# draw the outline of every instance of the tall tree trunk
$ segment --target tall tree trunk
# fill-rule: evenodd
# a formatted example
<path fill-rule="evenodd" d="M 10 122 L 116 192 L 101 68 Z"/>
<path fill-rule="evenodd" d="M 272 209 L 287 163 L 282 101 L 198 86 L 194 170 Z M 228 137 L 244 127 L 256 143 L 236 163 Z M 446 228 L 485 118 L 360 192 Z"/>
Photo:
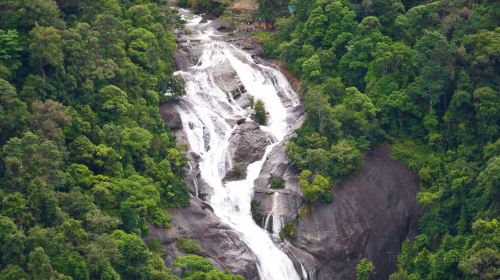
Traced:
<path fill-rule="evenodd" d="M 44 65 L 45 67 L 44 63 L 40 62 L 40 72 L 43 79 L 44 80 L 46 80 L 46 75 L 44 69 Z"/>

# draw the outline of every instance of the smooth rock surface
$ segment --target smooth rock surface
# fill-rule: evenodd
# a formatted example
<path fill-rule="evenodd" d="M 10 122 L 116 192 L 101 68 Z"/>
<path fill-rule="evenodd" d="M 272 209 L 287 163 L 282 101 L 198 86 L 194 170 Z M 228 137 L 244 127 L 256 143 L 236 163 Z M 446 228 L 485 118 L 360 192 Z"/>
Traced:
<path fill-rule="evenodd" d="M 197 198 L 192 198 L 189 207 L 174 209 L 172 212 L 173 219 L 171 223 L 172 227 L 168 229 L 158 229 L 150 226 L 150 233 L 145 241 L 157 240 L 163 245 L 166 256 L 165 258 L 166 264 L 170 266 L 174 259 L 179 256 L 186 255 L 176 246 L 176 239 L 180 237 L 188 237 L 193 239 L 200 243 L 202 250 L 201 255 L 210 258 L 216 266 L 222 269 L 226 269 L 232 272 L 243 276 L 248 280 L 254 280 L 258 279 L 257 262 L 253 254 L 247 246 L 241 241 L 236 233 L 227 226 L 221 223 L 214 213 L 209 205 Z"/>
<path fill-rule="evenodd" d="M 230 155 L 233 168 L 228 171 L 224 179 L 225 181 L 238 180 L 244 178 L 246 173 L 246 167 L 251 163 L 262 159 L 264 155 L 267 146 L 271 144 L 273 140 L 272 136 L 268 133 L 260 129 L 260 126 L 256 122 L 248 120 L 237 126 L 230 138 Z"/>
<path fill-rule="evenodd" d="M 175 108 L 176 104 L 175 105 L 175 101 L 171 101 L 160 105 L 160 114 L 165 123 L 173 130 L 177 130 L 182 129 L 182 121 L 179 114 Z"/>
<path fill-rule="evenodd" d="M 416 236 L 417 223 L 422 211 L 415 199 L 418 188 L 418 177 L 401 163 L 390 158 L 388 146 L 373 150 L 366 156 L 364 165 L 351 177 L 344 180 L 334 187 L 334 202 L 307 208 L 306 214 L 298 218 L 299 209 L 301 205 L 300 196 L 293 193 L 279 196 L 283 198 L 280 202 L 282 218 L 285 222 L 293 220 L 297 221 L 297 237 L 290 239 L 289 255 L 293 255 L 293 259 L 304 265 L 311 279 L 355 279 L 355 265 L 364 257 L 373 261 L 377 271 L 372 279 L 387 279 L 390 273 L 395 270 L 395 260 L 404 240 Z M 261 204 L 258 210 L 264 215 L 270 211 L 269 196 L 262 200 L 263 195 L 257 193 L 255 199 L 260 200 Z M 296 183 L 291 183 L 287 188 L 296 189 Z"/>

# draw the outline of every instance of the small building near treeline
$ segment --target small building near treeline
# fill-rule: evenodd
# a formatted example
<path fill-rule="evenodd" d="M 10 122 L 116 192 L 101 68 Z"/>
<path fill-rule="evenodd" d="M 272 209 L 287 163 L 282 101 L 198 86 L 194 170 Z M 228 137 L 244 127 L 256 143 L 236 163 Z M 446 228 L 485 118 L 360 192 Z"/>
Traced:
<path fill-rule="evenodd" d="M 274 21 L 261 17 L 257 15 L 258 9 L 258 5 L 253 1 L 246 0 L 248 1 L 242 1 L 236 2 L 231 5 L 231 10 L 238 29 L 241 30 L 253 31 L 258 30 L 271 30 L 275 28 Z"/>

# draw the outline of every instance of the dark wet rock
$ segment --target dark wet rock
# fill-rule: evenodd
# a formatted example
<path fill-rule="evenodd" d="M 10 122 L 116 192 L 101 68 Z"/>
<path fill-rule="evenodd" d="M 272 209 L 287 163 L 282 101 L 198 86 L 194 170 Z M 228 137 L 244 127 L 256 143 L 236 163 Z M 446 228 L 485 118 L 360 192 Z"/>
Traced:
<path fill-rule="evenodd" d="M 164 104 L 160 105 L 160 113 L 162 118 L 167 125 L 173 130 L 183 129 L 182 128 L 182 122 L 181 118 L 179 114 L 175 108 L 175 102 L 169 102 Z"/>
<path fill-rule="evenodd" d="M 230 90 L 230 93 L 233 99 L 237 99 L 241 97 L 242 95 L 242 94 L 246 93 L 246 90 L 243 84 L 237 84 L 231 92 Z"/>
<path fill-rule="evenodd" d="M 234 181 L 241 180 L 245 179 L 247 175 L 247 169 L 248 165 L 244 164 L 237 164 L 237 166 L 232 168 L 232 169 L 227 171 L 223 179 L 224 182 L 230 181 Z"/>
<path fill-rule="evenodd" d="M 376 274 L 373 279 L 387 279 L 389 274 L 395 270 L 395 258 L 400 250 L 402 241 L 413 238 L 416 233 L 418 220 L 421 214 L 421 210 L 415 199 L 418 187 L 418 177 L 401 163 L 390 158 L 388 146 L 374 150 L 366 156 L 364 165 L 352 176 L 334 187 L 334 200 L 332 204 L 318 205 L 308 209 L 298 218 L 300 196 L 295 192 L 296 182 L 287 182 L 288 196 L 284 193 L 280 195 L 279 206 L 283 209 L 280 213 L 285 221 L 291 219 L 298 221 L 296 238 L 291 239 L 288 252 L 292 259 L 303 264 L 311 277 L 318 279 L 355 279 L 354 267 L 364 256 L 373 261 L 376 268 Z M 261 195 L 259 190 L 253 198 L 261 200 L 259 211 L 270 211 L 269 195 Z M 288 169 L 278 166 L 268 171 L 286 174 Z M 260 182 L 261 186 L 266 187 L 265 180 Z"/>
<path fill-rule="evenodd" d="M 175 67 L 176 70 L 186 70 L 191 64 L 191 59 L 186 49 L 181 48 L 177 48 L 173 56 Z"/>
<path fill-rule="evenodd" d="M 176 41 L 177 43 L 177 48 L 173 56 L 174 64 L 176 70 L 188 70 L 186 69 L 193 65 L 196 65 L 203 52 L 203 47 L 199 44 L 199 40 L 193 40 L 186 36 L 187 37 L 178 37 Z"/>
<path fill-rule="evenodd" d="M 238 164 L 243 164 L 247 165 L 253 162 L 260 160 L 264 155 L 266 147 L 273 141 L 272 135 L 260 129 L 260 125 L 252 121 L 246 121 L 246 122 L 238 126 L 234 131 L 230 138 L 230 155 L 233 165 Z"/>
<path fill-rule="evenodd" d="M 261 43 L 259 41 L 252 37 L 250 33 L 243 33 L 237 32 L 235 31 L 228 36 L 225 41 L 235 45 L 251 54 L 252 58 L 259 57 L 263 57 L 265 56 L 265 52 L 263 48 Z"/>
<path fill-rule="evenodd" d="M 223 91 L 225 92 L 229 100 L 234 99 L 244 108 L 248 107 L 251 104 L 247 101 L 248 97 L 247 90 L 241 82 L 236 72 L 228 62 L 223 63 L 212 73 L 215 84 Z"/>
<path fill-rule="evenodd" d="M 212 189 L 201 177 L 199 166 L 200 156 L 195 153 L 191 152 L 187 154 L 188 164 L 189 162 L 189 168 L 186 175 L 186 182 L 190 192 L 192 194 L 203 200 L 207 197 L 212 194 Z"/>
<path fill-rule="evenodd" d="M 237 234 L 227 226 L 221 223 L 212 211 L 209 205 L 196 198 L 191 198 L 191 204 L 187 207 L 172 210 L 172 227 L 168 229 L 159 229 L 154 227 L 150 227 L 150 233 L 145 241 L 157 240 L 163 245 L 166 264 L 170 266 L 175 258 L 185 254 L 177 248 L 176 239 L 183 236 L 191 238 L 199 242 L 202 248 L 201 255 L 207 257 L 220 269 L 226 269 L 232 272 L 243 276 L 249 280 L 256 280 L 259 278 L 255 257 L 251 251 L 239 238 Z"/>
<path fill-rule="evenodd" d="M 244 121 L 236 128 L 230 138 L 230 156 L 233 168 L 227 172 L 224 178 L 224 181 L 230 181 L 245 179 L 248 165 L 256 161 L 261 160 L 264 155 L 266 147 L 273 141 L 272 135 L 260 129 L 260 125 L 252 121 Z"/>
<path fill-rule="evenodd" d="M 219 31 L 227 31 L 231 29 L 231 25 L 229 21 L 224 19 L 216 18 L 218 19 L 213 20 L 210 24 L 211 27 Z"/>

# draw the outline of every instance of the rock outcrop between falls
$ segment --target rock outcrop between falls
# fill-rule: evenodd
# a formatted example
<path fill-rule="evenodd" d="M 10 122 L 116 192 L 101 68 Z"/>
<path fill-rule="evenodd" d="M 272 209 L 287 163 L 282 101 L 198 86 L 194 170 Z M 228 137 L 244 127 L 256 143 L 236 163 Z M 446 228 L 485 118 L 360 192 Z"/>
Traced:
<path fill-rule="evenodd" d="M 304 265 L 312 279 L 355 279 L 354 267 L 364 256 L 375 263 L 376 273 L 373 279 L 386 279 L 395 268 L 395 260 L 405 239 L 414 237 L 421 211 L 415 200 L 418 186 L 418 177 L 401 163 L 390 158 L 389 146 L 373 150 L 366 156 L 364 165 L 352 176 L 334 187 L 334 200 L 330 204 L 311 207 L 299 218 L 299 208 L 303 206 L 297 183 L 289 178 L 293 169 L 282 164 L 270 171 L 283 174 L 287 182 L 287 188 L 281 192 L 278 208 L 284 222 L 296 222 L 296 237 L 288 238 L 288 253 L 294 261 L 298 261 Z M 266 177 L 263 173 L 256 183 L 260 186 L 254 198 L 261 203 L 257 210 L 264 216 L 272 210 L 272 197 L 266 194 Z M 277 152 L 279 161 L 284 162 L 282 156 Z"/>
<path fill-rule="evenodd" d="M 264 155 L 267 146 L 273 142 L 272 135 L 260 129 L 259 124 L 251 120 L 247 120 L 237 126 L 230 138 L 230 156 L 233 168 L 228 171 L 224 179 L 228 181 L 242 179 L 246 177 L 246 170 L 248 165 L 261 159 Z"/>
<path fill-rule="evenodd" d="M 248 280 L 255 280 L 259 279 L 257 267 L 256 265 L 257 261 L 251 251 L 232 229 L 222 223 L 214 213 L 209 205 L 197 198 L 192 198 L 189 206 L 172 210 L 173 219 L 171 223 L 171 228 L 167 229 L 158 229 L 151 226 L 149 235 L 145 241 L 157 240 L 163 245 L 166 256 L 164 261 L 170 266 L 175 258 L 186 254 L 177 248 L 176 239 L 180 237 L 189 237 L 199 242 L 202 248 L 201 255 L 211 259 L 214 264 L 221 269 L 226 269 L 236 274 L 242 275 Z"/>

